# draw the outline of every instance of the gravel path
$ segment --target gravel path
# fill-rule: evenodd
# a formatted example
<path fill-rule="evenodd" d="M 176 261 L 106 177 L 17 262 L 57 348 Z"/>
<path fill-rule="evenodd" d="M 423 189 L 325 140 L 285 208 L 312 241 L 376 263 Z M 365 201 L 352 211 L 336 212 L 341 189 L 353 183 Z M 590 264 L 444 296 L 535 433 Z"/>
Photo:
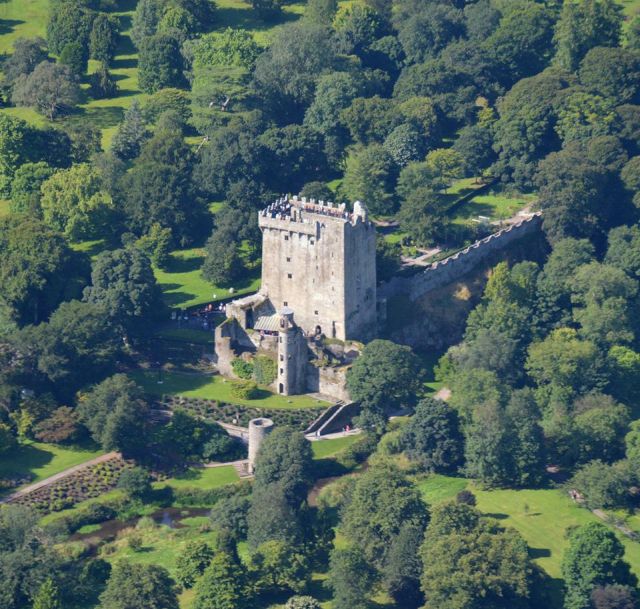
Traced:
<path fill-rule="evenodd" d="M 105 462 L 117 457 L 121 457 L 120 453 L 116 452 L 109 452 L 67 469 L 36 483 L 27 486 L 1 499 L 0 503 L 8 503 L 20 497 L 42 488 L 48 486 L 73 474 L 83 469 L 100 463 Z"/>

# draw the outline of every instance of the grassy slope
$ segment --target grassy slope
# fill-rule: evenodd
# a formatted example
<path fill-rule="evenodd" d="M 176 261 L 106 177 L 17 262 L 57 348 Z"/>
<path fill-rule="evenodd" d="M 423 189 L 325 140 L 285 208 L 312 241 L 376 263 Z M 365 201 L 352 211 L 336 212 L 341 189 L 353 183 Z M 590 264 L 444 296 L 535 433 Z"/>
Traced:
<path fill-rule="evenodd" d="M 203 517 L 183 519 L 184 528 L 172 529 L 164 525 L 138 530 L 142 537 L 142 548 L 137 552 L 128 547 L 126 535 L 111 544 L 109 550 L 114 552 L 103 557 L 113 564 L 119 560 L 125 558 L 132 562 L 147 564 L 156 564 L 168 569 L 171 574 L 175 575 L 176 560 L 187 543 L 196 539 L 213 544 L 217 535 L 212 531 L 204 530 L 202 526 L 207 524 L 209 518 Z"/>
<path fill-rule="evenodd" d="M 133 371 L 129 375 L 150 394 L 159 395 L 165 394 L 222 401 L 226 403 L 237 404 L 259 408 L 291 409 L 327 407 L 327 404 L 310 396 L 279 396 L 264 390 L 264 396 L 253 400 L 244 400 L 236 398 L 231 395 L 232 383 L 218 375 L 198 375 L 173 372 L 162 372 L 163 384 L 158 384 L 158 372 Z"/>
<path fill-rule="evenodd" d="M 204 260 L 204 251 L 198 248 L 173 252 L 171 261 L 166 270 L 155 269 L 156 278 L 165 296 L 165 302 L 172 307 L 187 307 L 222 299 L 230 297 L 229 287 L 223 288 L 214 285 L 204 279 L 201 274 L 200 269 Z M 233 286 L 234 290 L 233 294 L 240 295 L 255 291 L 259 288 L 260 280 L 257 275 L 253 275 Z"/>
<path fill-rule="evenodd" d="M 0 457 L 0 477 L 32 476 L 32 482 L 37 482 L 100 455 L 103 451 L 91 448 L 83 448 L 65 447 L 35 442 L 23 444 L 13 451 Z"/>
<path fill-rule="evenodd" d="M 352 435 L 343 437 L 324 440 L 314 441 L 311 443 L 313 455 L 315 459 L 320 459 L 332 457 L 336 455 L 359 439 L 359 435 Z"/>
<path fill-rule="evenodd" d="M 533 559 L 555 580 L 560 579 L 562 554 L 568 545 L 566 534 L 568 528 L 599 520 L 587 510 L 579 507 L 566 496 L 562 491 L 554 489 L 528 490 L 481 490 L 474 487 L 465 479 L 442 476 L 433 476 L 419 483 L 419 487 L 428 503 L 435 504 L 455 497 L 456 493 L 465 488 L 470 488 L 476 496 L 478 508 L 484 513 L 498 519 L 503 525 L 515 527 L 528 543 Z M 640 544 L 619 536 L 625 547 L 625 556 L 635 574 L 640 575 Z"/>
<path fill-rule="evenodd" d="M 212 489 L 238 482 L 239 477 L 232 465 L 212 468 L 191 468 L 178 477 L 171 478 L 154 484 L 155 488 L 162 488 L 169 487 L 177 489 L 182 488 L 196 487 L 199 489 Z"/>

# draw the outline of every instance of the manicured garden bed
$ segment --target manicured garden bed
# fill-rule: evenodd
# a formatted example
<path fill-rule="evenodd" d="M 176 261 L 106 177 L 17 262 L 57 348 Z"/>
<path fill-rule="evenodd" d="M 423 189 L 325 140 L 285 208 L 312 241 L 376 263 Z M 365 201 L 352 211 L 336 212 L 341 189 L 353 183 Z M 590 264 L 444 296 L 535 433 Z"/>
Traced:
<path fill-rule="evenodd" d="M 20 481 L 16 488 L 25 484 L 38 482 L 100 455 L 103 451 L 94 446 L 80 447 L 70 446 L 66 447 L 36 442 L 22 443 L 15 449 L 0 458 L 0 481 L 7 481 L 6 487 L 11 487 L 10 481 Z"/>
<path fill-rule="evenodd" d="M 319 408 L 291 409 L 270 409 L 249 407 L 210 400 L 172 396 L 164 395 L 159 402 L 164 409 L 172 409 L 181 408 L 208 420 L 217 421 L 246 427 L 251 419 L 259 417 L 266 417 L 272 419 L 277 426 L 289 426 L 303 431 L 325 410 L 325 405 Z"/>
<path fill-rule="evenodd" d="M 133 463 L 115 457 L 109 460 L 79 470 L 51 484 L 28 493 L 13 500 L 12 503 L 28 506 L 43 514 L 63 510 L 85 500 L 97 497 L 115 488 L 121 474 L 125 469 L 133 467 Z"/>

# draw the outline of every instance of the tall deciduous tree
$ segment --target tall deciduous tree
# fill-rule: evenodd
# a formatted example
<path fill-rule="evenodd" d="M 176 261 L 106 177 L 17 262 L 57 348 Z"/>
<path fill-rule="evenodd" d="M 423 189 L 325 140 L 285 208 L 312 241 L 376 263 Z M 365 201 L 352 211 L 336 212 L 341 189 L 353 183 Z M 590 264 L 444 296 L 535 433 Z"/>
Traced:
<path fill-rule="evenodd" d="M 73 240 L 108 237 L 111 228 L 109 224 L 115 210 L 110 196 L 102 190 L 102 182 L 97 172 L 89 164 L 80 164 L 53 174 L 41 187 L 41 204 L 44 220 L 51 226 Z"/>
<path fill-rule="evenodd" d="M 210 225 L 192 178 L 194 154 L 178 130 L 159 129 L 144 146 L 140 155 L 124 180 L 123 185 L 127 202 L 125 209 L 128 225 L 133 232 L 139 235 L 146 233 L 156 224 L 171 229 L 174 242 L 184 245 L 191 242 L 195 238 L 206 233 Z"/>
<path fill-rule="evenodd" d="M 147 422 L 148 406 L 141 388 L 121 373 L 108 378 L 80 396 L 77 409 L 81 421 L 89 430 L 94 440 L 102 446 L 104 450 L 120 450 L 128 455 L 137 455 L 144 449 L 141 440 L 144 434 Z"/>
<path fill-rule="evenodd" d="M 402 429 L 401 438 L 401 443 L 409 458 L 415 461 L 428 471 L 442 472 L 454 470 L 461 463 L 463 438 L 459 428 L 457 413 L 444 402 L 440 400 L 429 398 L 425 398 L 418 403 L 414 414 L 407 425 Z"/>
<path fill-rule="evenodd" d="M 184 84 L 183 67 L 182 58 L 178 41 L 170 35 L 162 33 L 158 33 L 143 40 L 140 46 L 138 80 L 141 90 L 148 93 L 153 93 L 165 87 L 178 87 Z"/>
<path fill-rule="evenodd" d="M 279 30 L 269 48 L 257 59 L 254 77 L 258 89 L 274 115 L 294 117 L 303 114 L 305 107 L 312 102 L 317 78 L 334 63 L 335 50 L 323 27 L 307 23 L 296 23 L 285 26 Z"/>
<path fill-rule="evenodd" d="M 413 405 L 421 389 L 421 367 L 418 359 L 409 347 L 398 345 L 390 341 L 377 339 L 366 345 L 361 355 L 355 362 L 347 374 L 347 383 L 352 399 L 361 402 L 365 408 L 369 407 L 387 409 L 400 408 Z"/>
<path fill-rule="evenodd" d="M 113 322 L 127 333 L 143 332 L 162 310 L 161 292 L 158 286 L 148 257 L 138 249 L 132 246 L 103 253 L 94 261 L 91 278 L 93 284 L 84 292 L 86 300 L 103 306 Z"/>
<path fill-rule="evenodd" d="M 337 609 L 367 609 L 369 605 L 368 598 L 371 593 L 371 589 L 377 578 L 375 570 L 359 548 L 355 547 L 334 550 L 331 555 L 329 575 L 329 585 L 333 591 L 333 606 Z"/>
<path fill-rule="evenodd" d="M 565 606 L 569 609 L 584 609 L 589 606 L 590 596 L 595 587 L 611 584 L 635 585 L 637 580 L 630 572 L 629 565 L 623 560 L 624 548 L 613 532 L 607 529 L 604 525 L 597 523 L 589 523 L 578 528 L 572 533 L 569 539 L 569 547 L 565 552 L 562 563 L 562 572 L 566 587 Z"/>
<path fill-rule="evenodd" d="M 115 565 L 112 571 L 105 590 L 100 597 L 100 609 L 131 609 L 135 607 L 144 607 L 150 609 L 178 609 L 179 605 L 174 583 L 166 569 L 157 565 L 152 564 L 148 565 L 121 561 Z"/>
<path fill-rule="evenodd" d="M 556 55 L 555 60 L 563 69 L 574 71 L 590 49 L 597 46 L 608 47 L 617 47 L 620 42 L 623 17 L 622 12 L 622 7 L 612 0 L 587 0 L 579 3 L 564 3 L 560 18 L 557 24 L 555 33 Z"/>
<path fill-rule="evenodd" d="M 229 554 L 225 552 L 219 552 L 211 561 L 195 588 L 195 596 L 194 609 L 242 609 L 247 606 L 247 593 L 245 585 L 243 567 Z"/>
<path fill-rule="evenodd" d="M 423 501 L 417 488 L 395 467 L 381 466 L 369 470 L 359 478 L 355 485 L 351 499 L 344 512 L 341 527 L 343 532 L 364 554 L 367 559 L 378 568 L 383 568 L 387 562 L 392 542 L 407 522 L 423 528 L 429 519 L 428 508 Z"/>
<path fill-rule="evenodd" d="M 34 384 L 39 383 L 54 393 L 61 400 L 71 400 L 76 391 L 85 385 L 96 381 L 113 369 L 120 345 L 104 313 L 99 307 L 73 300 L 69 302 L 62 303 L 46 323 L 22 329 L 16 338 L 16 342 L 22 352 L 28 355 L 32 363 L 32 377 Z"/>
<path fill-rule="evenodd" d="M 0 282 L 4 288 L 0 291 L 0 300 L 8 309 L 12 318 L 20 325 L 31 323 L 38 323 L 46 319 L 58 306 L 62 301 L 77 297 L 86 283 L 88 276 L 87 264 L 83 257 L 70 249 L 63 237 L 41 222 L 33 218 L 18 216 L 0 219 L 0 253 L 3 262 L 0 266 Z"/>

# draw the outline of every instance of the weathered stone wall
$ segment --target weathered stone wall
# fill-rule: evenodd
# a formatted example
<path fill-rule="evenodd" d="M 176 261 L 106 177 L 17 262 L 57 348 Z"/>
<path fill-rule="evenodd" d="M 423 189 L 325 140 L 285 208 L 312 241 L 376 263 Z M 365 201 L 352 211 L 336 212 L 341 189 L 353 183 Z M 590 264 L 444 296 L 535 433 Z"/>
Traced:
<path fill-rule="evenodd" d="M 378 300 L 384 300 L 400 295 L 405 295 L 412 301 L 416 301 L 429 292 L 451 283 L 470 272 L 476 267 L 486 260 L 495 252 L 503 249 L 513 242 L 540 230 L 542 221 L 541 212 L 537 213 L 470 245 L 470 246 L 443 260 L 435 263 L 421 272 L 411 276 L 397 276 L 377 288 Z"/>
<path fill-rule="evenodd" d="M 347 402 L 350 402 L 350 396 L 346 386 L 346 377 L 347 367 L 316 367 L 309 364 L 307 374 L 307 391 L 317 393 Z"/>
<path fill-rule="evenodd" d="M 463 272 L 453 280 L 434 287 L 424 292 L 421 296 L 411 299 L 409 291 L 399 292 L 383 302 L 386 313 L 385 324 L 380 324 L 381 336 L 417 349 L 426 349 L 440 351 L 461 340 L 465 329 L 468 315 L 481 299 L 486 283 L 492 268 L 502 260 L 512 264 L 526 260 L 543 262 L 548 252 L 548 244 L 541 230 L 526 233 L 521 239 L 512 240 L 507 247 L 492 250 L 488 255 L 483 257 L 467 272 Z"/>
<path fill-rule="evenodd" d="M 365 209 L 361 206 L 352 215 L 331 203 L 297 201 L 287 208 L 287 201 L 277 202 L 276 206 L 260 212 L 259 223 L 263 233 L 262 280 L 261 292 L 268 297 L 277 311 L 286 306 L 294 310 L 297 324 L 308 334 L 314 334 L 318 327 L 326 336 L 339 338 L 370 339 L 375 334 L 376 318 L 374 307 L 376 286 L 375 261 L 375 228 L 367 219 Z"/>

